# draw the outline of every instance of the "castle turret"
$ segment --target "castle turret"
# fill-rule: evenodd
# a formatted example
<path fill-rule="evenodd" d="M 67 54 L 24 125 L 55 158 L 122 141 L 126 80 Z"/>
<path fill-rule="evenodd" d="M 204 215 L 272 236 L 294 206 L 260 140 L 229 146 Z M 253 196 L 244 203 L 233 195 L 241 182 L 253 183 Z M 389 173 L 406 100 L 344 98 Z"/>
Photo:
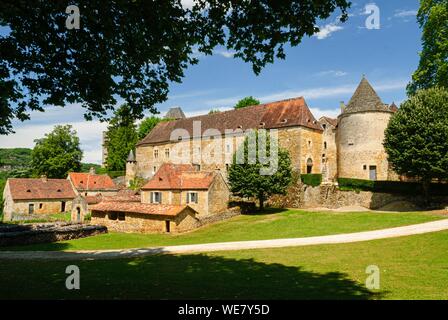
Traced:
<path fill-rule="evenodd" d="M 384 133 L 393 112 L 389 106 L 383 103 L 373 88 L 365 77 L 363 77 L 353 96 L 338 118 L 337 142 L 338 156 L 338 176 L 344 178 L 351 178 L 377 180 L 386 180 L 390 179 L 389 165 L 388 166 L 387 155 L 383 146 Z"/>
<path fill-rule="evenodd" d="M 125 181 L 127 187 L 128 185 L 129 187 L 130 181 L 134 180 L 136 176 L 137 164 L 137 162 L 133 151 L 132 149 L 129 153 L 126 163 L 126 172 Z"/>

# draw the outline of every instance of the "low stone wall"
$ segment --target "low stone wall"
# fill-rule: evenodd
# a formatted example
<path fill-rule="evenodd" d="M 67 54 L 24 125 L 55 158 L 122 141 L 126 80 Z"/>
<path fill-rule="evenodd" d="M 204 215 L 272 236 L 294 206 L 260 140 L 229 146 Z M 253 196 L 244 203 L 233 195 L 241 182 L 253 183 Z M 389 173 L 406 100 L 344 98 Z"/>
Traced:
<path fill-rule="evenodd" d="M 272 206 L 278 207 L 301 208 L 310 208 L 323 207 L 333 209 L 350 206 L 359 206 L 370 209 L 378 209 L 390 204 L 398 202 L 406 202 L 419 207 L 423 206 L 424 200 L 422 196 L 370 192 L 366 191 L 340 191 L 336 185 L 322 185 L 317 187 L 313 187 L 301 184 L 299 184 L 289 188 L 286 196 L 274 196 L 267 202 Z M 437 207 L 446 207 L 448 204 L 448 197 L 432 197 L 432 206 Z"/>
<path fill-rule="evenodd" d="M 74 239 L 86 237 L 100 234 L 107 233 L 107 228 L 103 226 L 63 223 L 42 223 L 40 224 L 24 224 L 20 225 L 0 224 L 0 246 L 10 246 L 43 243 L 47 243 Z"/>
<path fill-rule="evenodd" d="M 208 216 L 202 217 L 198 217 L 198 227 L 226 220 L 233 217 L 241 214 L 239 210 L 235 209 L 231 209 L 223 213 L 216 214 Z"/>

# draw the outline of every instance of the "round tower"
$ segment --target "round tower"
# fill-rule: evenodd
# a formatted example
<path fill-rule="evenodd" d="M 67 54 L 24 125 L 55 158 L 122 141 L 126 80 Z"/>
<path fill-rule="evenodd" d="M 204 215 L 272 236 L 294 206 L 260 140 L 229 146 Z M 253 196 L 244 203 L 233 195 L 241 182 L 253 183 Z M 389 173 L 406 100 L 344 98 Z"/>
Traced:
<path fill-rule="evenodd" d="M 129 153 L 126 163 L 126 171 L 125 180 L 126 186 L 129 186 L 130 182 L 131 181 L 135 179 L 136 175 L 137 166 L 137 162 L 135 158 L 133 150 L 132 149 Z"/>
<path fill-rule="evenodd" d="M 337 140 L 338 156 L 338 176 L 341 178 L 350 178 L 374 180 L 390 180 L 390 175 L 389 165 L 387 159 L 387 155 L 383 146 L 384 134 L 390 118 L 396 109 L 383 103 L 375 91 L 364 76 L 347 106 L 342 108 L 341 113 L 338 118 Z"/>

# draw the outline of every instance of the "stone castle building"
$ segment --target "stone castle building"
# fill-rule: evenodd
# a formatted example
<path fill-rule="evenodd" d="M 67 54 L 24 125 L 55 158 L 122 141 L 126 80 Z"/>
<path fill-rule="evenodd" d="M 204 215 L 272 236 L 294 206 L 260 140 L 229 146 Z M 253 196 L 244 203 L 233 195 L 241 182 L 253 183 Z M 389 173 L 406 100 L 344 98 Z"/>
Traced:
<path fill-rule="evenodd" d="M 160 123 L 143 139 L 137 144 L 136 153 L 131 153 L 128 159 L 126 170 L 126 179 L 128 183 L 137 176 L 147 179 L 151 179 L 164 163 L 177 163 L 181 158 L 184 164 L 190 164 L 199 171 L 203 170 L 207 171 L 218 170 L 226 177 L 233 155 L 245 138 L 244 132 L 249 129 L 276 129 L 280 148 L 286 149 L 290 154 L 293 170 L 302 173 L 322 174 L 325 182 L 334 182 L 339 177 L 378 180 L 395 180 L 399 177 L 391 171 L 383 145 L 384 133 L 390 118 L 397 109 L 394 103 L 385 105 L 364 76 L 347 105 L 341 102 L 341 113 L 336 120 L 325 116 L 316 120 L 302 97 L 217 113 L 187 118 L 181 117 L 176 120 Z M 187 156 L 179 155 L 183 151 Z"/>

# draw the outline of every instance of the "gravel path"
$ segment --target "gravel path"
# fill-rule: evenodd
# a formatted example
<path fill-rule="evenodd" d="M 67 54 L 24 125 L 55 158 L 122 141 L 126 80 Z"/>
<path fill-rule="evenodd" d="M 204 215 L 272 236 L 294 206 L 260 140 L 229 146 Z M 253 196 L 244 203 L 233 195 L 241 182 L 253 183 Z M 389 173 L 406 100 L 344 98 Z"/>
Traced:
<path fill-rule="evenodd" d="M 378 230 L 354 233 L 298 238 L 229 242 L 171 246 L 148 248 L 113 250 L 75 251 L 0 251 L 0 259 L 21 259 L 28 260 L 33 259 L 56 260 L 86 260 L 107 259 L 128 258 L 158 254 L 162 253 L 167 254 L 198 253 L 205 252 L 256 249 L 270 248 L 291 247 L 313 245 L 346 243 L 357 242 L 381 239 L 413 235 L 448 230 L 448 219 L 406 226 Z"/>

